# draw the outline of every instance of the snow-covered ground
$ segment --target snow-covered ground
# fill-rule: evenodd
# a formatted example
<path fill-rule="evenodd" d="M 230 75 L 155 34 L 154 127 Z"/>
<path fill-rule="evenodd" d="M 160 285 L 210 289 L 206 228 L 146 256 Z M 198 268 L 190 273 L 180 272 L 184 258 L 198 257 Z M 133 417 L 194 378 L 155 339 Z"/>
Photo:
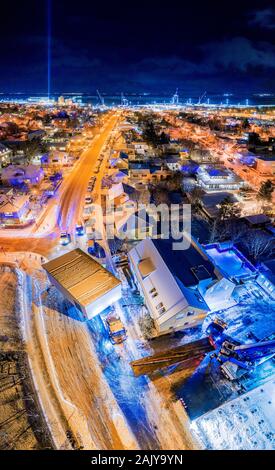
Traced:
<path fill-rule="evenodd" d="M 213 318 L 218 317 L 223 319 L 228 324 L 227 334 L 243 342 L 249 342 L 249 334 L 254 335 L 254 339 L 262 340 L 268 337 L 273 333 L 275 333 L 275 301 L 271 299 L 265 291 L 259 286 L 255 280 L 251 280 L 245 284 L 237 287 L 235 293 L 237 304 L 234 306 L 221 312 L 216 312 L 209 314 L 204 323 L 203 328 L 205 330 Z"/>
<path fill-rule="evenodd" d="M 225 404 L 193 421 L 192 426 L 199 438 L 207 449 L 224 450 L 275 450 L 275 380 L 273 379 L 265 384 Z"/>

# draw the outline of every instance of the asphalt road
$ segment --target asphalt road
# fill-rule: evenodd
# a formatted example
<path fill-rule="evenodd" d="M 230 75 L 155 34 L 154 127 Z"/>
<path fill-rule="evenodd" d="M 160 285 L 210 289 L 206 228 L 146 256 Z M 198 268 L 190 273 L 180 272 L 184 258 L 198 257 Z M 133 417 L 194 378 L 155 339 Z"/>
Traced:
<path fill-rule="evenodd" d="M 82 212 L 89 179 L 94 175 L 97 179 L 95 187 L 95 191 L 99 191 L 105 170 L 105 164 L 101 165 L 99 172 L 95 175 L 95 166 L 102 149 L 118 121 L 119 117 L 118 113 L 112 113 L 106 117 L 101 131 L 95 137 L 90 147 L 82 153 L 80 158 L 69 175 L 63 181 L 55 198 L 49 202 L 49 206 L 46 210 L 47 216 L 56 217 L 55 207 L 57 202 L 58 206 L 56 225 L 53 232 L 47 235 L 38 238 L 35 234 L 26 236 L 26 238 L 18 237 L 16 235 L 17 230 L 14 231 L 14 236 L 4 237 L 0 237 L 0 251 L 30 251 L 38 253 L 45 256 L 49 255 L 56 245 L 59 239 L 60 231 L 65 230 L 74 233 L 75 225 L 81 217 Z M 41 222 L 34 227 L 38 232 Z"/>

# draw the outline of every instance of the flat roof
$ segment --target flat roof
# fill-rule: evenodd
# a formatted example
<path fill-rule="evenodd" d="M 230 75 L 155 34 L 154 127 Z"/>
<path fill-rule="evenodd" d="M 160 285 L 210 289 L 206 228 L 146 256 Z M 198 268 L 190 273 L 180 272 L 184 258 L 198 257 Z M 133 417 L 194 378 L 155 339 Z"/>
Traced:
<path fill-rule="evenodd" d="M 273 450 L 274 446 L 273 433 L 274 435 L 275 413 L 274 389 L 275 383 L 274 378 L 267 382 L 233 400 L 227 402 L 215 409 L 204 414 L 192 422 L 194 431 L 199 437 L 207 449 L 224 450 Z"/>
<path fill-rule="evenodd" d="M 78 302 L 83 306 L 87 306 L 113 289 L 121 283 L 117 278 L 100 264 L 87 254 L 78 248 L 71 251 L 42 265 L 45 270 Z"/>
<path fill-rule="evenodd" d="M 216 279 L 217 277 L 214 271 L 215 269 L 213 263 L 208 258 L 203 256 L 193 243 L 189 247 L 188 249 L 174 251 L 172 248 L 172 240 L 158 239 L 153 239 L 152 241 L 170 271 L 174 277 L 177 283 L 183 284 L 186 287 L 190 287 L 198 284 L 200 280 L 209 279 Z"/>
<path fill-rule="evenodd" d="M 238 200 L 235 195 L 232 194 L 232 193 L 220 191 L 221 192 L 216 192 L 208 193 L 204 194 L 202 198 L 203 205 L 207 207 L 215 206 L 221 203 L 225 198 L 229 198 L 232 203 L 238 202 Z"/>
<path fill-rule="evenodd" d="M 270 223 L 271 220 L 270 219 L 266 214 L 255 214 L 257 215 L 252 215 L 244 217 L 250 224 L 261 224 L 266 223 L 264 224 Z"/>

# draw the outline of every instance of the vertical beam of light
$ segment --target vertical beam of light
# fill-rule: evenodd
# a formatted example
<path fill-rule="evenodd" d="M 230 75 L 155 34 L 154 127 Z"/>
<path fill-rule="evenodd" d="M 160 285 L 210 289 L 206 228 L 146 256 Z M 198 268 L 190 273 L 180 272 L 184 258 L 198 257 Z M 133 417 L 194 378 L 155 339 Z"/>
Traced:
<path fill-rule="evenodd" d="M 50 99 L 51 91 L 51 62 L 52 56 L 51 58 L 52 28 L 52 0 L 47 0 L 47 90 L 48 100 Z"/>

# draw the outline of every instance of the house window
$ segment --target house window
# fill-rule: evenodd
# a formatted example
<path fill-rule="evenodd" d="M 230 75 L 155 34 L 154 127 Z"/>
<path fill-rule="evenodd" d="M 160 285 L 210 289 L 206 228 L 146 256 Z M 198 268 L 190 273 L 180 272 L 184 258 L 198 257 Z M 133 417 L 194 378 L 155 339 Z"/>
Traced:
<path fill-rule="evenodd" d="M 187 316 L 191 316 L 194 315 L 195 312 L 193 311 L 191 311 L 187 313 Z"/>
<path fill-rule="evenodd" d="M 156 292 L 152 294 L 152 296 L 154 299 L 157 295 L 158 297 L 158 293 Z"/>
<path fill-rule="evenodd" d="M 155 287 L 153 288 L 148 292 L 151 294 L 155 293 L 156 292 L 156 288 Z"/>
<path fill-rule="evenodd" d="M 161 302 L 155 307 L 158 309 L 162 308 L 163 307 L 163 303 Z"/>

